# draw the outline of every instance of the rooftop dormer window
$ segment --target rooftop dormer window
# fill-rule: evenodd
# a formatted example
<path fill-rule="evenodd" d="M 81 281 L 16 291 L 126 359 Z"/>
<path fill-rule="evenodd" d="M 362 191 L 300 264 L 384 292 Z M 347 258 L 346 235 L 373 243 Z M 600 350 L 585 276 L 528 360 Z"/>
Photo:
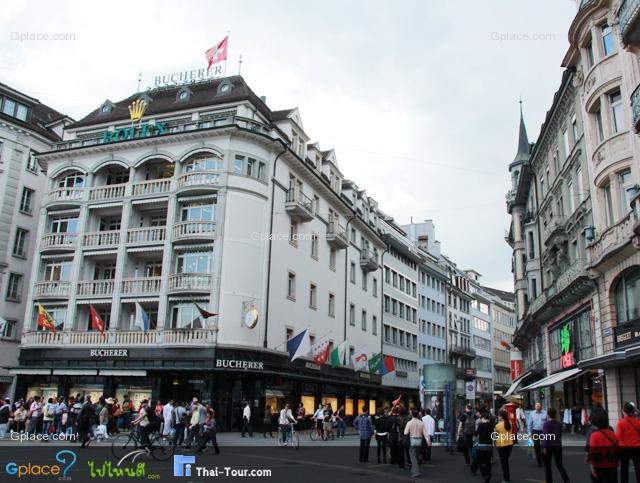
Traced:
<path fill-rule="evenodd" d="M 193 93 L 188 87 L 184 86 L 178 90 L 176 97 L 176 102 L 185 102 L 189 100 L 193 94 Z"/>
<path fill-rule="evenodd" d="M 223 80 L 218 86 L 217 91 L 217 95 L 220 96 L 230 94 L 234 87 L 232 83 L 228 80 Z"/>
<path fill-rule="evenodd" d="M 0 97 L 0 101 L 2 113 L 9 115 L 23 121 L 26 121 L 29 109 L 28 106 L 19 103 L 9 98 L 5 97 L 4 98 Z"/>
<path fill-rule="evenodd" d="M 99 113 L 102 114 L 107 114 L 111 112 L 115 106 L 112 102 L 107 99 L 101 106 L 99 109 Z"/>

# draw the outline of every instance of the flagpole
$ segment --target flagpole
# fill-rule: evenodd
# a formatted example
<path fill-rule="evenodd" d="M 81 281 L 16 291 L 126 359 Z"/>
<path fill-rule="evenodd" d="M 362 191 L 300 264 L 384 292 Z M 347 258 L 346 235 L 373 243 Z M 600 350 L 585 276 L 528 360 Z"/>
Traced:
<path fill-rule="evenodd" d="M 241 75 L 242 59 L 242 54 L 240 54 L 239 57 L 239 68 L 238 73 L 239 77 Z"/>
<path fill-rule="evenodd" d="M 227 35 L 227 51 L 225 61 L 225 65 L 224 70 L 223 77 L 226 77 L 226 73 L 228 61 L 229 38 L 230 38 L 230 30 L 228 30 Z"/>

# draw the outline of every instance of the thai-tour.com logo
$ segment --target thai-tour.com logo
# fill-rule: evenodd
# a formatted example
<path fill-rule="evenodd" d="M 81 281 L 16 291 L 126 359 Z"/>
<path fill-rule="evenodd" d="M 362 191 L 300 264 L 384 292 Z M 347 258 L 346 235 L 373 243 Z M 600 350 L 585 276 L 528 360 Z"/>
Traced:
<path fill-rule="evenodd" d="M 181 477 L 183 476 L 190 477 L 192 468 L 195 464 L 195 456 L 174 455 L 173 459 L 174 467 L 173 475 L 177 477 Z"/>
<path fill-rule="evenodd" d="M 178 455 L 174 455 L 173 460 L 174 466 L 173 477 L 271 477 L 273 472 L 269 469 L 235 468 L 229 466 L 217 467 L 211 467 L 195 466 L 196 461 L 195 456 Z"/>
<path fill-rule="evenodd" d="M 11 461 L 5 464 L 5 471 L 8 476 L 20 478 L 29 478 L 34 476 L 53 477 L 60 479 L 69 479 L 67 476 L 70 469 L 75 465 L 77 458 L 75 452 L 68 450 L 61 450 L 56 453 L 55 459 L 59 464 L 36 464 L 31 462 L 23 463 L 19 463 Z"/>

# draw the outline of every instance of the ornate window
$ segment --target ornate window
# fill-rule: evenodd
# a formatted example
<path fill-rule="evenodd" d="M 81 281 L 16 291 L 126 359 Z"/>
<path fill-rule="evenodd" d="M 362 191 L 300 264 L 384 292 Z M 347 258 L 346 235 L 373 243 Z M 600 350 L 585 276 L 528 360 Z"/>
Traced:
<path fill-rule="evenodd" d="M 615 299 L 617 319 L 617 323 L 620 324 L 640 317 L 640 268 L 636 268 L 631 271 L 624 274 L 617 284 L 615 290 Z"/>

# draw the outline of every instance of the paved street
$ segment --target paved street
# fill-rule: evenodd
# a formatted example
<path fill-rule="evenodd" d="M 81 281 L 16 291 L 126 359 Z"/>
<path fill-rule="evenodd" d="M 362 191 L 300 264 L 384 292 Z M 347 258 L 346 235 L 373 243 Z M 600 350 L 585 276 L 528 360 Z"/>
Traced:
<path fill-rule="evenodd" d="M 263 478 L 272 481 L 283 482 L 303 479 L 305 483 L 333 481 L 411 481 L 408 469 L 402 470 L 395 466 L 377 463 L 375 443 L 371 447 L 370 463 L 358 464 L 358 438 L 352 434 L 341 440 L 311 442 L 306 434 L 301 435 L 301 446 L 298 450 L 277 447 L 274 440 L 255 435 L 251 438 L 241 438 L 238 433 L 220 434 L 222 454 L 218 456 L 208 452 L 200 456 L 189 450 L 181 450 L 176 453 L 196 457 L 195 465 L 209 469 L 229 467 L 235 470 L 250 469 L 269 469 L 272 476 Z M 70 448 L 77 456 L 78 460 L 67 475 L 73 481 L 92 481 L 87 460 L 92 460 L 96 469 L 106 461 L 113 461 L 108 442 L 92 445 L 88 450 L 80 450 L 77 445 L 50 444 L 14 445 L 10 457 L 18 463 L 29 461 L 35 464 L 54 463 L 56 453 L 64 448 Z M 463 456 L 455 452 L 451 456 L 442 446 L 433 449 L 433 463 L 422 467 L 421 481 L 449 483 L 453 481 L 481 481 L 479 476 L 473 478 L 464 464 Z M 573 482 L 588 481 L 588 471 L 584 463 L 583 438 L 567 435 L 564 455 L 566 465 Z M 512 482 L 544 482 L 544 470 L 528 459 L 525 447 L 516 447 L 511 458 Z M 172 481 L 172 462 L 157 462 L 145 456 L 134 463 L 145 462 L 145 478 L 160 481 Z M 502 481 L 502 476 L 496 454 L 496 460 L 493 466 L 493 481 Z M 253 481 L 260 478 L 254 477 L 240 478 L 221 475 L 215 479 L 225 481 L 248 479 Z M 211 477 L 197 476 L 194 472 L 188 481 L 197 482 L 209 481 Z M 3 455 L 0 476 L 5 472 L 6 452 L 2 451 Z M 31 480 L 23 477 L 20 481 L 36 481 L 35 477 Z M 6 447 L 10 443 L 5 440 L 1 444 Z"/>

